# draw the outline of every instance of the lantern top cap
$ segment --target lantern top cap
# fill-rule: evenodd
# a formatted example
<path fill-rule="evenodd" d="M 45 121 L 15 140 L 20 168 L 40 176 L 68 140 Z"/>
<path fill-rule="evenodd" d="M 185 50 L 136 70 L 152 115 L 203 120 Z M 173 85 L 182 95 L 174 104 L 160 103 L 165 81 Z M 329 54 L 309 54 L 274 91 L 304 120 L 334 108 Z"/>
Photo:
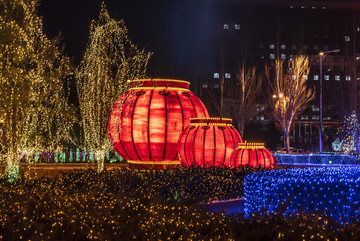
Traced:
<path fill-rule="evenodd" d="M 245 142 L 243 143 L 239 143 L 238 145 L 238 149 L 261 149 L 265 148 L 265 143 L 251 143 Z"/>
<path fill-rule="evenodd" d="M 190 118 L 190 124 L 194 124 L 211 125 L 228 125 L 232 126 L 232 119 L 228 118 L 209 117 L 208 118 L 202 117 L 204 118 Z"/>
<path fill-rule="evenodd" d="M 190 83 L 190 82 L 182 80 L 168 79 L 139 79 L 135 80 L 130 80 L 129 82 L 130 88 L 148 88 L 165 87 L 165 88 L 169 87 L 182 88 L 189 89 Z"/>

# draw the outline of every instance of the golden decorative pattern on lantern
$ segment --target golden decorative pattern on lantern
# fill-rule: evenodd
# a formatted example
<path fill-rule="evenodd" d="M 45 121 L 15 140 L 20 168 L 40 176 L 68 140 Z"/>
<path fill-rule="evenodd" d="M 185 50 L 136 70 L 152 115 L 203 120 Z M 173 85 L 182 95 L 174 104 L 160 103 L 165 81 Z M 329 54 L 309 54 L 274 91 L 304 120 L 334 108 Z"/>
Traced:
<path fill-rule="evenodd" d="M 191 118 L 190 121 L 190 125 L 204 125 L 204 124 L 208 125 L 225 126 L 232 126 L 232 119 L 228 118 L 227 118 L 210 117 L 206 118 Z"/>
<path fill-rule="evenodd" d="M 264 143 L 250 143 L 244 142 L 246 143 L 239 143 L 238 147 L 234 150 L 230 157 L 228 165 L 232 168 L 237 168 L 241 166 L 262 167 L 262 168 L 273 169 L 276 164 L 276 158 L 271 154 L 269 150 L 266 149 Z"/>
<path fill-rule="evenodd" d="M 129 83 L 132 88 L 116 100 L 109 116 L 107 131 L 110 140 L 118 153 L 131 164 L 150 165 L 176 165 L 180 164 L 177 154 L 177 143 L 180 135 L 185 128 L 190 122 L 190 118 L 199 117 L 208 117 L 208 113 L 206 108 L 200 99 L 189 90 L 189 82 L 176 80 L 162 79 L 146 79 L 142 80 L 134 80 Z"/>
<path fill-rule="evenodd" d="M 265 143 L 251 143 L 245 142 L 243 143 L 239 143 L 238 146 L 239 149 L 248 149 L 246 148 L 253 149 L 260 149 L 265 148 Z"/>
<path fill-rule="evenodd" d="M 186 166 L 217 167 L 224 167 L 229 161 L 230 155 L 242 139 L 238 132 L 231 124 L 232 119 L 226 118 L 191 118 L 189 126 L 185 128 L 179 139 L 178 146 L 178 151 L 181 163 Z"/>

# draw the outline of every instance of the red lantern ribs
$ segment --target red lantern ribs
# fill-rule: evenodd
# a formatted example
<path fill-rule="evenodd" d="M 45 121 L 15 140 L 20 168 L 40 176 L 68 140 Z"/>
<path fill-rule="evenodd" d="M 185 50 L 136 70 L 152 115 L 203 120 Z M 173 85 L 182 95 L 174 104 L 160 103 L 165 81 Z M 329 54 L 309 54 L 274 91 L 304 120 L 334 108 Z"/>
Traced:
<path fill-rule="evenodd" d="M 242 166 L 263 167 L 263 168 L 272 169 L 276 166 L 276 160 L 274 156 L 270 152 L 270 151 L 265 148 L 264 143 L 239 143 L 239 145 L 236 149 L 231 156 L 230 161 L 230 167 L 235 168 Z"/>
<path fill-rule="evenodd" d="M 179 139 L 178 148 L 181 163 L 186 166 L 192 166 L 192 165 L 204 167 L 222 167 L 229 163 L 229 159 L 231 154 L 239 143 L 242 142 L 241 136 L 235 128 L 231 124 L 232 119 L 222 118 L 194 118 L 190 120 L 190 125 L 184 130 Z"/>
<path fill-rule="evenodd" d="M 131 164 L 141 164 L 145 165 L 162 164 L 179 164 L 177 153 L 177 143 L 180 135 L 184 129 L 190 122 L 190 118 L 197 117 L 207 117 L 208 113 L 206 108 L 200 99 L 189 90 L 189 82 L 177 80 L 159 79 L 145 79 L 141 80 L 136 80 L 131 82 L 129 91 L 115 101 L 114 105 L 109 117 L 107 131 L 111 142 L 118 153 Z"/>

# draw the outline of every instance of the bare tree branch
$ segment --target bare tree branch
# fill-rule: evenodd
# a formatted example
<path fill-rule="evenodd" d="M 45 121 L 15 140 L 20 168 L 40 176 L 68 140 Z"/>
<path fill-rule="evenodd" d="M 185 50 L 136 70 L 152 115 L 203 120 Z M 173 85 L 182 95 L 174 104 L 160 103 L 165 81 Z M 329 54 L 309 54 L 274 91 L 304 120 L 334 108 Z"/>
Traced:
<path fill-rule="evenodd" d="M 277 59 L 274 64 L 265 66 L 265 72 L 271 91 L 272 99 L 271 103 L 273 112 L 272 115 L 276 121 L 280 123 L 282 127 L 286 144 L 287 154 L 289 151 L 289 137 L 290 127 L 295 117 L 306 109 L 308 102 L 314 99 L 315 95 L 315 91 L 307 87 L 306 82 L 310 70 L 308 56 L 300 55 L 293 60 L 288 60 L 285 64 L 285 61 Z"/>

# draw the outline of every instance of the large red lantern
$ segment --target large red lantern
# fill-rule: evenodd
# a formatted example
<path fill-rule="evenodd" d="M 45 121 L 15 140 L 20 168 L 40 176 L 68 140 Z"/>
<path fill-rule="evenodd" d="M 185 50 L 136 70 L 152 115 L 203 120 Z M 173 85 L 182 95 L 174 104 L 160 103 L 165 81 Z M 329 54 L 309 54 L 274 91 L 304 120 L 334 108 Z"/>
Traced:
<path fill-rule="evenodd" d="M 236 168 L 241 166 L 264 167 L 262 168 L 272 169 L 276 166 L 276 159 L 270 152 L 270 151 L 265 148 L 264 143 L 239 143 L 238 147 L 234 151 L 231 156 L 229 166 L 232 168 Z"/>
<path fill-rule="evenodd" d="M 178 148 L 179 156 L 182 164 L 186 166 L 190 166 L 194 165 L 204 167 L 223 167 L 226 163 L 234 149 L 235 149 L 239 142 L 242 142 L 242 138 L 236 129 L 232 126 L 231 121 L 233 120 L 226 118 L 194 118 L 190 120 L 190 125 L 184 130 L 179 139 Z"/>
<path fill-rule="evenodd" d="M 118 153 L 131 164 L 152 167 L 156 166 L 165 167 L 162 165 L 176 165 L 180 164 L 177 155 L 177 143 L 180 135 L 193 117 L 207 117 L 208 113 L 206 108 L 200 99 L 189 90 L 189 82 L 177 80 L 159 79 L 143 79 L 130 82 L 130 90 L 116 100 L 110 114 L 107 129 L 109 138 Z"/>

